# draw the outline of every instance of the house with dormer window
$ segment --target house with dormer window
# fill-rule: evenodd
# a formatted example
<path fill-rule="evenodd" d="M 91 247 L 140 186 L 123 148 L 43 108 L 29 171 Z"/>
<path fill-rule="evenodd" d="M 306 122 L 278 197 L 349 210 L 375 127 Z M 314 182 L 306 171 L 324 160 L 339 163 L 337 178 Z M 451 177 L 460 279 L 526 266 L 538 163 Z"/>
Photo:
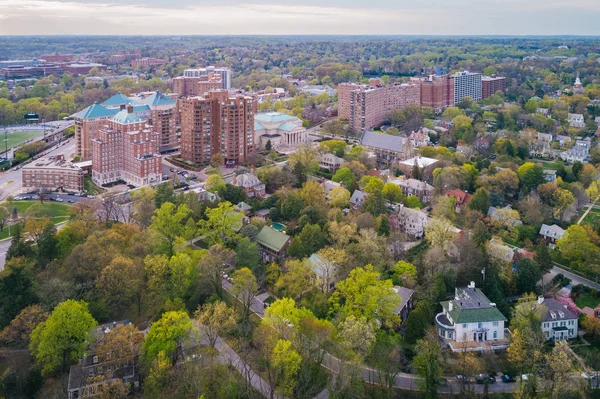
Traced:
<path fill-rule="evenodd" d="M 560 341 L 568 340 L 577 337 L 578 331 L 578 316 L 569 310 L 566 304 L 560 302 L 553 298 L 547 298 L 539 297 L 537 303 L 541 306 L 543 306 L 542 321 L 542 330 L 544 333 L 547 340 Z"/>
<path fill-rule="evenodd" d="M 547 246 L 554 249 L 558 240 L 564 236 L 565 230 L 559 226 L 555 224 L 551 225 L 542 224 L 539 234 L 544 240 Z"/>

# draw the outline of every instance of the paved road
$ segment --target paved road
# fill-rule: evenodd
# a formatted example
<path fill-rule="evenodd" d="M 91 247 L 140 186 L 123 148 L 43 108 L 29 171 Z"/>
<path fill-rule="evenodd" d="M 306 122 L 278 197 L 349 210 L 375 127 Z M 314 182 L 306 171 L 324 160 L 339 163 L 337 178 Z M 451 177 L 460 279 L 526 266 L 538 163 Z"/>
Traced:
<path fill-rule="evenodd" d="M 556 275 L 560 273 L 561 274 L 568 278 L 572 280 L 572 285 L 580 284 L 600 291 L 600 284 L 594 282 L 586 278 L 580 276 L 562 268 L 558 266 L 554 266 L 549 273 L 544 276 L 544 280 L 546 284 Z"/>

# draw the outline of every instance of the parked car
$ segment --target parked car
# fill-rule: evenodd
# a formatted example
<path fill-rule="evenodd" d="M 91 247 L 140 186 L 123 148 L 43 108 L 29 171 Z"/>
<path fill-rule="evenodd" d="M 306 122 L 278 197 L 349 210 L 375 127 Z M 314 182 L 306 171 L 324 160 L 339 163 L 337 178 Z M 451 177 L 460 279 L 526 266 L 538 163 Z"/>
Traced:
<path fill-rule="evenodd" d="M 493 383 L 497 382 L 496 381 L 495 377 L 488 375 L 490 374 L 485 373 L 483 374 L 478 374 L 475 378 L 477 384 Z"/>
<path fill-rule="evenodd" d="M 72 203 L 71 204 L 75 202 L 74 200 L 70 199 L 69 198 L 68 203 Z"/>
<path fill-rule="evenodd" d="M 513 377 L 507 374 L 504 374 L 501 378 L 502 382 L 507 383 L 511 383 L 516 382 L 516 379 Z"/>
<path fill-rule="evenodd" d="M 56 202 L 63 202 L 65 201 L 61 198 L 56 198 Z"/>

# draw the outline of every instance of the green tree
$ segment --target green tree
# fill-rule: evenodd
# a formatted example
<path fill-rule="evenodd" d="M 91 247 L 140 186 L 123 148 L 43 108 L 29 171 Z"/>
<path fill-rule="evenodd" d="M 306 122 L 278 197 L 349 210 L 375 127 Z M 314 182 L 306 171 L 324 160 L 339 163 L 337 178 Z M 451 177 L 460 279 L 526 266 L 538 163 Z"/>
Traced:
<path fill-rule="evenodd" d="M 116 256 L 102 271 L 97 283 L 97 287 L 116 317 L 120 317 L 133 303 L 137 303 L 138 313 L 141 314 L 141 299 L 144 286 L 143 271 L 141 263 L 122 256 Z"/>
<path fill-rule="evenodd" d="M 532 162 L 527 162 L 520 166 L 517 173 L 522 184 L 527 190 L 534 190 L 538 185 L 546 182 L 544 174 L 542 167 L 538 166 Z"/>
<path fill-rule="evenodd" d="M 414 310 L 408 314 L 405 337 L 407 341 L 412 344 L 423 338 L 427 329 L 431 324 L 432 317 L 430 304 L 424 300 L 420 300 L 416 305 Z"/>
<path fill-rule="evenodd" d="M 291 259 L 286 262 L 285 267 L 285 272 L 281 274 L 276 284 L 276 288 L 284 292 L 286 297 L 290 297 L 297 300 L 301 299 L 312 287 L 312 279 L 308 277 L 313 274 L 309 261 L 307 259 L 301 260 Z"/>
<path fill-rule="evenodd" d="M 352 197 L 349 191 L 343 187 L 335 187 L 329 194 L 329 198 L 330 202 L 333 207 L 342 208 L 346 208 L 349 204 L 349 199 Z"/>
<path fill-rule="evenodd" d="M 571 225 L 566 231 L 564 235 L 557 242 L 557 246 L 565 260 L 569 262 L 571 266 L 579 270 L 584 270 L 585 266 L 593 264 L 596 261 L 599 251 L 598 247 L 591 242 L 590 237 L 585 228 L 579 225 Z"/>
<path fill-rule="evenodd" d="M 51 221 L 44 226 L 38 242 L 38 263 L 41 267 L 45 267 L 49 263 L 57 257 L 57 248 L 56 229 L 55 225 Z"/>
<path fill-rule="evenodd" d="M 311 144 L 303 144 L 298 146 L 297 150 L 290 155 L 288 162 L 289 165 L 296 177 L 300 185 L 307 180 L 307 176 L 318 171 L 319 165 L 317 153 Z"/>
<path fill-rule="evenodd" d="M 176 239 L 181 237 L 185 239 L 191 239 L 195 232 L 195 228 L 191 227 L 186 224 L 187 220 L 190 218 L 191 210 L 184 204 L 177 207 L 172 202 L 165 202 L 156 212 L 155 216 L 152 217 L 153 225 L 152 223 L 151 228 L 159 233 L 163 237 L 167 244 L 167 253 L 169 256 L 173 254 L 173 248 Z"/>
<path fill-rule="evenodd" d="M 37 297 L 34 287 L 34 283 L 31 275 L 33 267 L 32 263 L 23 258 L 14 258 L 6 263 L 4 270 L 0 271 L 0 297 L 7 299 L 0 302 L 0 327 L 7 326 L 19 312 L 25 307 L 37 302 Z"/>
<path fill-rule="evenodd" d="M 518 293 L 534 292 L 536 291 L 537 283 L 542 277 L 539 266 L 536 262 L 532 260 L 527 258 L 523 258 L 518 261 L 516 265 L 517 270 L 516 277 L 516 281 Z"/>
<path fill-rule="evenodd" d="M 416 267 L 412 264 L 408 262 L 400 260 L 396 264 L 392 269 L 393 273 L 392 278 L 393 283 L 397 285 L 402 285 L 414 283 L 417 276 L 417 271 Z"/>
<path fill-rule="evenodd" d="M 575 198 L 572 193 L 568 190 L 560 188 L 557 188 L 552 197 L 554 205 L 554 215 L 558 220 L 562 220 L 566 212 L 575 202 Z"/>
<path fill-rule="evenodd" d="M 379 273 L 375 272 L 371 265 L 368 265 L 363 268 L 359 267 L 351 271 L 348 278 L 339 282 L 336 286 L 336 290 L 329 299 L 330 303 L 330 311 L 339 315 L 340 319 L 344 319 L 352 315 L 359 317 L 366 317 L 369 322 L 380 320 L 383 325 L 390 326 L 399 321 L 397 315 L 393 312 L 399 304 L 401 299 L 392 289 L 393 286 L 391 280 L 379 280 Z"/>
<path fill-rule="evenodd" d="M 374 216 L 378 216 L 384 213 L 386 209 L 384 199 L 381 190 L 377 190 L 367 195 L 362 206 L 362 210 L 370 213 Z"/>
<path fill-rule="evenodd" d="M 142 347 L 142 360 L 149 368 L 155 359 L 159 358 L 159 355 L 162 351 L 171 364 L 175 363 L 178 353 L 181 348 L 182 341 L 187 337 L 192 328 L 192 322 L 186 312 L 179 311 L 170 311 L 164 313 L 159 320 L 152 324 Z"/>
<path fill-rule="evenodd" d="M 436 334 L 431 329 L 424 339 L 418 341 L 415 350 L 416 355 L 413 360 L 413 366 L 416 370 L 420 378 L 418 382 L 424 394 L 424 398 L 429 399 L 437 398 L 438 394 L 438 389 L 442 382 L 443 368 L 440 359 L 440 347 L 437 341 Z"/>
<path fill-rule="evenodd" d="M 158 185 L 154 196 L 155 200 L 155 208 L 157 209 L 161 208 L 164 203 L 169 202 L 174 203 L 175 198 L 174 193 L 173 185 L 169 182 L 165 182 Z"/>
<path fill-rule="evenodd" d="M 393 183 L 386 183 L 382 190 L 382 194 L 385 199 L 390 202 L 395 203 L 401 202 L 404 196 L 401 187 Z"/>
<path fill-rule="evenodd" d="M 219 207 L 206 209 L 206 219 L 198 222 L 199 233 L 204 235 L 204 240 L 211 245 L 217 244 L 221 244 L 232 239 L 242 226 L 243 215 L 236 211 L 236 207 L 227 201 L 219 203 Z"/>
<path fill-rule="evenodd" d="M 238 266 L 244 266 L 249 268 L 253 270 L 257 268 L 260 262 L 260 258 L 259 249 L 257 244 L 251 241 L 249 237 L 242 237 L 238 242 L 235 249 L 236 257 L 236 262 Z"/>
<path fill-rule="evenodd" d="M 141 188 L 132 192 L 131 195 L 133 202 L 133 210 L 132 217 L 144 227 L 148 227 L 152 221 L 152 216 L 156 209 L 157 202 L 161 202 L 161 207 L 163 202 L 172 202 L 170 201 L 156 201 L 156 191 L 150 187 L 141 187 Z M 173 199 L 171 195 L 171 200 Z"/>
<path fill-rule="evenodd" d="M 540 270 L 542 274 L 548 273 L 552 269 L 553 265 L 553 261 L 548 249 L 547 245 L 542 241 L 536 248 L 535 261 L 539 264 Z"/>
<path fill-rule="evenodd" d="M 207 338 L 211 347 L 215 347 L 219 335 L 230 330 L 236 326 L 237 322 L 236 314 L 233 308 L 228 307 L 226 303 L 219 301 L 211 303 L 207 303 L 200 307 L 198 309 L 195 315 L 195 318 L 200 325 L 200 331 L 203 336 Z"/>
<path fill-rule="evenodd" d="M 87 342 L 90 338 L 91 330 L 98 324 L 89 312 L 87 304 L 82 301 L 68 300 L 56 306 L 46 321 L 42 322 L 33 330 L 29 347 L 37 363 L 41 366 L 43 375 L 47 375 L 60 370 L 65 371 L 68 364 L 81 358 Z"/>
<path fill-rule="evenodd" d="M 353 315 L 351 315 L 341 322 L 338 327 L 338 339 L 343 347 L 356 353 L 363 357 L 367 354 L 374 343 L 376 338 L 373 322 L 369 322 L 366 317 L 362 317 L 358 318 Z"/>
<path fill-rule="evenodd" d="M 488 191 L 484 188 L 480 187 L 475 192 L 469 204 L 470 209 L 481 211 L 480 212 L 486 216 L 489 209 L 490 203 L 490 195 Z"/>
<path fill-rule="evenodd" d="M 243 267 L 235 272 L 232 277 L 232 286 L 231 291 L 242 304 L 242 311 L 243 319 L 246 320 L 250 315 L 250 307 L 254 298 L 256 295 L 258 290 L 258 286 L 256 278 L 250 269 Z"/>
<path fill-rule="evenodd" d="M 6 262 L 14 258 L 23 257 L 28 258 L 32 258 L 35 253 L 30 244 L 23 241 L 21 234 L 21 229 L 20 225 L 14 225 L 14 234 L 11 240 L 11 244 L 7 251 L 6 256 Z"/>
<path fill-rule="evenodd" d="M 326 245 L 326 236 L 319 225 L 315 224 L 307 224 L 298 235 L 293 238 L 290 244 L 288 252 L 290 256 L 300 259 L 309 256 L 322 248 Z"/>
<path fill-rule="evenodd" d="M 225 182 L 223 178 L 217 174 L 213 174 L 209 176 L 208 177 L 205 184 L 206 190 L 213 192 L 217 192 L 218 191 L 226 186 Z"/>
<path fill-rule="evenodd" d="M 279 339 L 273 350 L 272 359 L 273 366 L 279 370 L 280 377 L 278 383 L 278 388 L 287 398 L 292 396 L 297 382 L 297 378 L 302 362 L 302 357 L 294 350 L 290 341 Z"/>

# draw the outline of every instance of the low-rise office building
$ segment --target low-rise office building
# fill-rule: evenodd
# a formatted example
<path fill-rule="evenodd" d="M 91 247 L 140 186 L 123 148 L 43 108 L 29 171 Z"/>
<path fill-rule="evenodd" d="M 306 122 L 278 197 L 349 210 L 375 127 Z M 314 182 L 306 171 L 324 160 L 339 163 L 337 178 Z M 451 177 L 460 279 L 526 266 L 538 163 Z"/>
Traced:
<path fill-rule="evenodd" d="M 54 157 L 41 158 L 26 165 L 21 169 L 22 173 L 22 187 L 24 191 L 38 190 L 47 191 L 67 191 L 80 192 L 84 190 L 84 171 L 70 162 L 66 161 L 62 155 Z"/>

